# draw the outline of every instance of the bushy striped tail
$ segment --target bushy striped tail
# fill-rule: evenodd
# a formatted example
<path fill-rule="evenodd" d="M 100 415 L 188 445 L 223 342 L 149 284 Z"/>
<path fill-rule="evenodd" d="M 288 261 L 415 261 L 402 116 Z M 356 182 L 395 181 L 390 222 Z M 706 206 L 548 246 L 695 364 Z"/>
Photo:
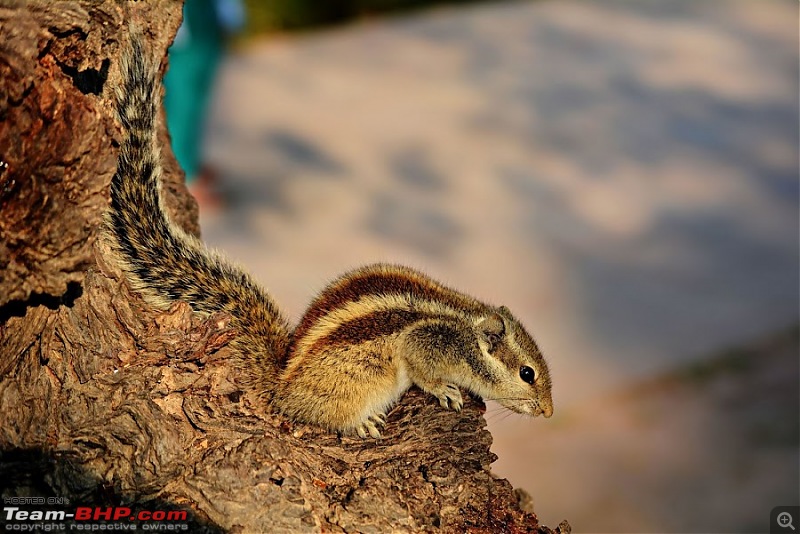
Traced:
<path fill-rule="evenodd" d="M 196 312 L 207 313 L 224 311 L 230 314 L 241 333 L 234 343 L 246 360 L 255 360 L 256 368 L 252 371 L 268 375 L 263 378 L 271 382 L 285 360 L 289 337 L 287 323 L 271 296 L 258 286 L 246 272 L 207 248 L 197 239 L 185 232 L 171 220 L 165 209 L 160 190 L 162 170 L 160 148 L 157 139 L 157 116 L 161 90 L 158 61 L 146 50 L 142 34 L 132 31 L 130 44 L 121 61 L 122 80 L 116 91 L 116 112 L 123 129 L 123 134 L 116 172 L 111 183 L 111 206 L 108 217 L 108 227 L 121 265 L 131 283 L 151 303 L 162 308 L 177 300 L 188 302 Z"/>

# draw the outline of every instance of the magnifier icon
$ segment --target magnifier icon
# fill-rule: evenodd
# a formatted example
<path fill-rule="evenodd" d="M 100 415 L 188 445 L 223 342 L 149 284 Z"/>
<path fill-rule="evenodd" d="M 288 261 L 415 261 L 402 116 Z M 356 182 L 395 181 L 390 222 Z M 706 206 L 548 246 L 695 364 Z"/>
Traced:
<path fill-rule="evenodd" d="M 788 512 L 783 512 L 777 515 L 777 521 L 778 525 L 782 528 L 786 528 L 787 527 L 794 531 L 796 530 L 792 522 L 792 515 Z"/>

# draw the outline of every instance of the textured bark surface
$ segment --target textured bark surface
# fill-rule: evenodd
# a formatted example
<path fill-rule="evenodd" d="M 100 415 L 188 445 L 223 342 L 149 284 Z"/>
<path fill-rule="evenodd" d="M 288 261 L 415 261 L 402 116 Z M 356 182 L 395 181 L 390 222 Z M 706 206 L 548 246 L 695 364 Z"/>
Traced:
<path fill-rule="evenodd" d="M 470 400 L 461 414 L 442 410 L 434 399 L 412 390 L 390 414 L 384 438 L 378 442 L 344 438 L 308 426 L 292 424 L 266 411 L 240 389 L 227 343 L 235 334 L 224 315 L 200 319 L 183 303 L 164 313 L 150 309 L 124 282 L 99 234 L 120 137 L 110 100 L 119 52 L 131 22 L 145 28 L 152 47 L 164 53 L 180 22 L 180 2 L 73 2 L 5 3 L 0 9 L 0 157 L 9 167 L 0 171 L 0 483 L 3 496 L 64 496 L 77 505 L 123 505 L 152 509 L 180 508 L 190 511 L 193 530 L 247 532 L 417 532 L 431 530 L 489 532 L 552 532 L 520 507 L 517 495 L 506 481 L 493 478 L 488 466 L 494 460 L 480 402 Z M 182 184 L 182 177 L 170 152 L 165 150 L 168 204 L 187 230 L 197 232 L 196 206 Z"/>

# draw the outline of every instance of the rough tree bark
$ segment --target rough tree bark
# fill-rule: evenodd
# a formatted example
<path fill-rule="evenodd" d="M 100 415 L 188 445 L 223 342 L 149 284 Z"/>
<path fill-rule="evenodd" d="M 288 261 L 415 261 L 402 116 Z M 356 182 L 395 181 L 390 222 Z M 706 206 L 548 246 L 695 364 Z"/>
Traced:
<path fill-rule="evenodd" d="M 124 505 L 153 509 L 178 508 L 189 510 L 193 530 L 245 532 L 314 531 L 339 532 L 465 531 L 552 532 L 519 506 L 518 497 L 507 481 L 493 478 L 488 465 L 494 460 L 480 402 L 469 401 L 461 414 L 441 410 L 433 399 L 412 391 L 390 415 L 384 438 L 378 442 L 341 438 L 312 427 L 291 424 L 267 412 L 239 388 L 226 343 L 235 335 L 223 314 L 200 320 L 182 303 L 165 313 L 152 310 L 128 287 L 109 258 L 100 230 L 120 134 L 111 109 L 110 89 L 117 75 L 117 60 L 131 22 L 145 28 L 152 47 L 164 53 L 180 22 L 180 1 L 85 1 L 0 2 L 0 158 L 9 166 L 0 168 L 0 486 L 4 497 L 25 495 L 66 497 L 76 505 Z M 196 206 L 184 187 L 173 155 L 165 151 L 168 202 L 181 225 L 198 234 Z"/>

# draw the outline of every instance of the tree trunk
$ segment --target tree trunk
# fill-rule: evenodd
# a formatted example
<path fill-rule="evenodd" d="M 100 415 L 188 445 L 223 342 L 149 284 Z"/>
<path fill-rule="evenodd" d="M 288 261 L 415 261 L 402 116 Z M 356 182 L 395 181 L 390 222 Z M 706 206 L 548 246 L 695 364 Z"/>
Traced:
<path fill-rule="evenodd" d="M 118 58 L 131 23 L 144 28 L 151 47 L 164 54 L 181 21 L 180 1 L 84 1 L 0 2 L 0 161 L 0 255 L 0 485 L 3 497 L 25 496 L 60 497 L 73 512 L 76 506 L 126 506 L 134 509 L 187 510 L 192 531 L 275 532 L 416 532 L 434 530 L 484 532 L 553 532 L 522 509 L 508 481 L 495 479 L 488 468 L 493 459 L 480 401 L 469 400 L 461 414 L 442 410 L 434 399 L 412 390 L 390 414 L 382 441 L 343 438 L 310 426 L 292 424 L 265 410 L 239 387 L 227 342 L 236 335 L 223 314 L 200 320 L 182 303 L 163 313 L 150 308 L 130 289 L 110 258 L 100 230 L 115 166 L 120 130 L 113 117 L 111 94 L 118 74 Z M 164 148 L 167 205 L 188 231 L 198 234 L 197 211 L 170 150 Z"/>

